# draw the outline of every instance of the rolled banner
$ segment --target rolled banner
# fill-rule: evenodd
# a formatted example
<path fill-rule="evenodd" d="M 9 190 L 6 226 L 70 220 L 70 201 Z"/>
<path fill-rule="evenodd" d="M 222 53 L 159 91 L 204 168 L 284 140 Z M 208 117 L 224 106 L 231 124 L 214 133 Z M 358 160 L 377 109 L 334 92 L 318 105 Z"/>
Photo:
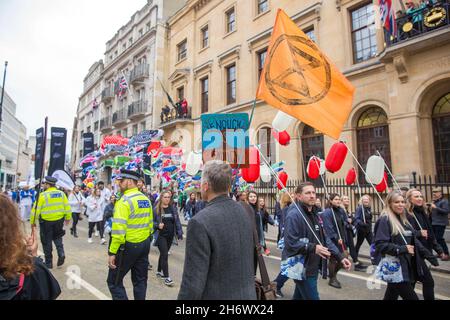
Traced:
<path fill-rule="evenodd" d="M 271 173 L 269 167 L 264 163 L 262 163 L 260 169 L 260 177 L 262 182 L 266 182 L 267 183 L 271 181 Z"/>
<path fill-rule="evenodd" d="M 377 185 L 381 183 L 383 179 L 384 176 L 385 162 L 383 158 L 379 156 L 373 155 L 368 159 L 366 167 L 366 173 L 365 177 L 367 181 L 367 182 L 371 182 L 372 184 Z"/>
<path fill-rule="evenodd" d="M 289 125 L 296 119 L 291 116 L 281 111 L 278 111 L 277 114 L 272 123 L 272 127 L 279 132 L 285 131 L 289 126 Z"/>

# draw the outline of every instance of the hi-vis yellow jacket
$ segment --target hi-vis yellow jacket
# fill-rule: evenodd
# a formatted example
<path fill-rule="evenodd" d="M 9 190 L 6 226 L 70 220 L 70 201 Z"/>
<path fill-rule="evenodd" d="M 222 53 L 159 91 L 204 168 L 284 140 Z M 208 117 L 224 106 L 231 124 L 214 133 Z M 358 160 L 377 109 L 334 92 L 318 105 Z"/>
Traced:
<path fill-rule="evenodd" d="M 111 235 L 112 239 L 109 251 L 110 254 L 116 254 L 120 246 L 126 242 L 137 243 L 145 241 L 153 232 L 153 214 L 150 200 L 136 188 L 125 191 L 122 197 L 117 201 L 115 205 L 112 223 L 112 230 Z"/>
<path fill-rule="evenodd" d="M 40 194 L 39 199 L 37 205 L 33 205 L 30 221 L 31 225 L 35 224 L 35 220 L 39 220 L 39 215 L 45 221 L 56 221 L 61 219 L 65 217 L 65 220 L 71 220 L 71 208 L 65 193 L 59 190 L 54 187 L 50 187 L 44 192 Z"/>

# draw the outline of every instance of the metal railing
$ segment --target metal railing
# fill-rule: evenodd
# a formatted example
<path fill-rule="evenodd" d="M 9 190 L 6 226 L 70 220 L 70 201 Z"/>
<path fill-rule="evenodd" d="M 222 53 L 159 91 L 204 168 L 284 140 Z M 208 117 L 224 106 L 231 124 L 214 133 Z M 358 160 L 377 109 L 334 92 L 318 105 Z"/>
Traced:
<path fill-rule="evenodd" d="M 128 106 L 128 117 L 133 117 L 141 115 L 145 115 L 148 109 L 148 102 L 145 100 L 139 100 L 132 103 L 132 104 Z"/>
<path fill-rule="evenodd" d="M 140 64 L 136 66 L 135 67 L 130 73 L 130 82 L 132 82 L 143 79 L 149 77 L 149 65 L 147 64 Z"/>
<path fill-rule="evenodd" d="M 163 109 L 160 114 L 161 124 L 166 124 L 176 120 L 185 119 L 192 119 L 192 107 L 187 107 L 187 112 L 183 112 L 182 108 L 178 110 L 175 108 L 170 108 L 169 106 L 169 109 Z"/>
<path fill-rule="evenodd" d="M 115 125 L 119 123 L 126 122 L 127 120 L 127 116 L 126 109 L 124 108 L 121 109 L 113 113 L 112 120 L 112 124 Z"/>
<path fill-rule="evenodd" d="M 112 125 L 111 117 L 109 116 L 105 117 L 100 120 L 100 130 L 111 129 Z"/>
<path fill-rule="evenodd" d="M 101 97 L 102 101 L 106 101 L 106 100 L 114 98 L 114 93 L 111 87 L 109 86 L 102 90 L 102 93 Z"/>
<path fill-rule="evenodd" d="M 371 197 L 372 211 L 376 218 L 381 213 L 383 206 L 374 189 L 369 185 L 361 185 L 361 189 L 359 192 L 358 185 L 346 185 L 345 179 L 325 179 L 326 188 L 326 192 L 323 183 L 315 183 L 316 193 L 322 204 L 323 209 L 326 204 L 326 194 L 335 193 L 341 195 L 347 195 L 350 199 L 350 209 L 353 213 L 357 208 L 360 197 L 360 192 L 362 196 L 366 194 Z M 418 176 L 413 171 L 410 187 L 420 189 L 427 203 L 432 201 L 432 189 L 436 187 L 441 188 L 444 197 L 448 198 L 450 194 L 450 182 L 435 182 L 440 180 L 436 177 L 434 179 L 430 176 Z M 269 183 L 258 182 L 253 185 L 253 189 L 257 192 L 259 196 L 265 199 L 269 213 L 273 213 L 279 192 L 274 181 Z M 304 181 L 300 180 L 288 180 L 286 188 L 289 193 L 294 193 L 297 186 Z M 388 191 L 394 188 L 392 184 L 389 184 L 388 189 L 380 194 L 384 202 Z"/>
<path fill-rule="evenodd" d="M 396 20 L 397 31 L 395 35 L 392 36 L 388 35 L 386 29 L 385 32 L 387 45 L 390 46 L 400 43 L 424 34 L 442 27 L 448 27 L 450 24 L 450 0 L 443 0 L 439 1 L 435 1 L 433 5 L 430 0 L 430 4 L 423 7 L 412 10 Z"/>

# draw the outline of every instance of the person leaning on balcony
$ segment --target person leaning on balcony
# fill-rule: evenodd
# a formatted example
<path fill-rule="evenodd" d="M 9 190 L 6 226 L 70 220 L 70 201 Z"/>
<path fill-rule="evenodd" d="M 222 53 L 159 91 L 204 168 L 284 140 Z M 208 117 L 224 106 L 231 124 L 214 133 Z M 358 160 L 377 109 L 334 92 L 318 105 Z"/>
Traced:
<path fill-rule="evenodd" d="M 181 102 L 181 106 L 182 112 L 183 117 L 186 118 L 188 113 L 188 104 L 186 99 L 184 97 Z"/>
<path fill-rule="evenodd" d="M 414 25 L 414 29 L 419 30 L 419 25 L 421 22 L 423 18 L 422 13 L 422 9 L 424 9 L 420 6 L 418 6 L 412 1 L 407 1 L 406 4 L 407 8 L 406 13 L 408 16 L 412 17 L 412 22 Z"/>

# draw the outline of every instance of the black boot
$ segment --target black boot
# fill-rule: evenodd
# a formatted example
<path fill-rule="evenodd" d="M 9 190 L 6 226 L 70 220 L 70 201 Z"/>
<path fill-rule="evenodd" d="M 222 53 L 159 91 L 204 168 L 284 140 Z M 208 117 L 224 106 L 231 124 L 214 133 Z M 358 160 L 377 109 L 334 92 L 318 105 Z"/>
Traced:
<path fill-rule="evenodd" d="M 77 238 L 78 238 L 77 231 L 74 231 L 74 237 Z"/>
<path fill-rule="evenodd" d="M 52 269 L 53 267 L 52 262 L 45 262 L 45 264 L 48 269 Z"/>
<path fill-rule="evenodd" d="M 331 277 L 329 281 L 329 285 L 335 288 L 340 289 L 341 289 L 341 285 L 339 281 L 338 281 L 336 277 Z"/>
<path fill-rule="evenodd" d="M 60 256 L 59 258 L 58 256 L 57 267 L 59 267 L 63 265 L 65 260 L 65 256 Z"/>
<path fill-rule="evenodd" d="M 71 227 L 70 230 L 71 235 L 75 234 L 74 233 L 73 227 Z"/>

